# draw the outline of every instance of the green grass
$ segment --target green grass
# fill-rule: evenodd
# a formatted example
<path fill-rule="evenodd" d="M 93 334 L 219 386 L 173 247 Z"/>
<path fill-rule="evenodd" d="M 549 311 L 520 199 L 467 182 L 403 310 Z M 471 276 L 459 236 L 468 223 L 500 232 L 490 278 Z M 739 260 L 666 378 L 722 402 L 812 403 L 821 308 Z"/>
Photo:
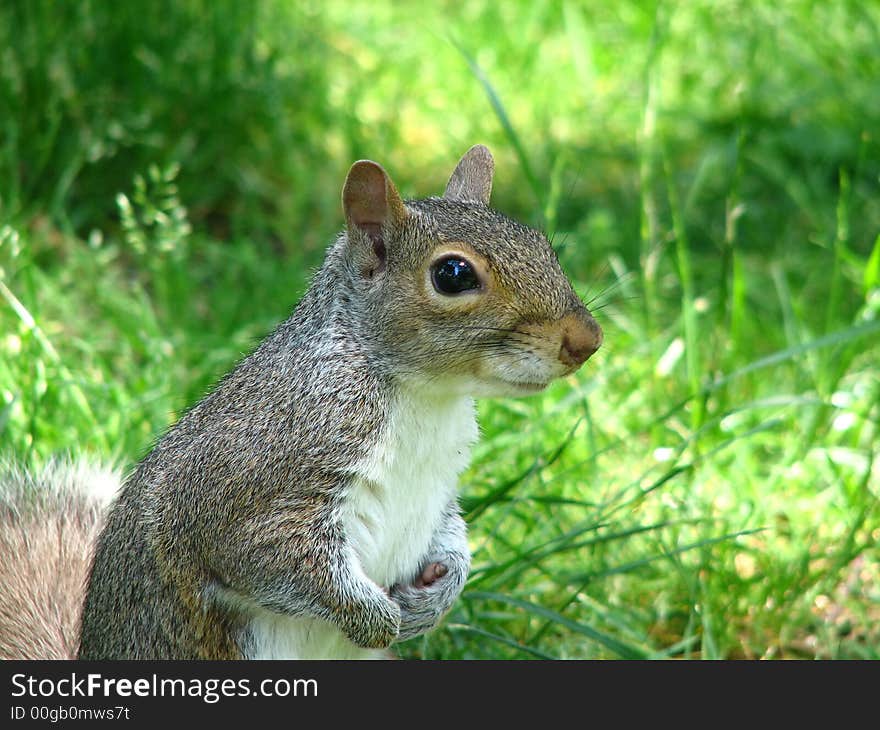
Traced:
<path fill-rule="evenodd" d="M 486 142 L 496 155 L 495 207 L 549 231 L 563 264 L 606 331 L 606 345 L 580 373 L 535 398 L 480 403 L 483 439 L 461 489 L 475 556 L 471 583 L 440 631 L 401 647 L 404 655 L 443 658 L 766 657 L 880 657 L 880 468 L 875 459 L 880 439 L 880 108 L 876 103 L 880 11 L 865 3 L 595 3 L 377 3 L 111 3 L 32 1 L 4 3 L 0 13 L 0 455 L 38 465 L 59 452 L 85 453 L 131 466 L 160 432 L 291 310 L 341 222 L 338 192 L 350 161 L 367 156 L 384 163 L 407 196 L 438 195 L 457 157 L 475 141 Z"/>

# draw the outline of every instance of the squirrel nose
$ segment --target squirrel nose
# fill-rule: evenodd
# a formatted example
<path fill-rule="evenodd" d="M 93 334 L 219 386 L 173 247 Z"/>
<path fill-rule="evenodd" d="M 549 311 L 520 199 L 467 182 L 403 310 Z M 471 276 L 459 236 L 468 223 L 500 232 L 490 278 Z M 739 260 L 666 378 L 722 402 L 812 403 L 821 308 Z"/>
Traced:
<path fill-rule="evenodd" d="M 602 331 L 598 324 L 586 310 L 569 313 L 561 320 L 562 332 L 562 339 L 558 357 L 565 366 L 576 368 L 582 364 L 599 349 L 603 339 Z"/>

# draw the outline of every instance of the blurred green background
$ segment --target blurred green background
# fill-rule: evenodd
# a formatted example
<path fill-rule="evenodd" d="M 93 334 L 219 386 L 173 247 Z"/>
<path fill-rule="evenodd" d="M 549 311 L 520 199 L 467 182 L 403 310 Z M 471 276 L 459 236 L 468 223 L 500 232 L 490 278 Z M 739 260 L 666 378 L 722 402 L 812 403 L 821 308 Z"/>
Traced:
<path fill-rule="evenodd" d="M 440 194 L 458 157 L 475 142 L 487 143 L 496 157 L 495 207 L 549 233 L 565 268 L 605 329 L 606 345 L 582 372 L 533 399 L 480 403 L 484 437 L 461 489 L 474 549 L 474 570 L 466 592 L 440 631 L 401 646 L 403 656 L 434 658 L 761 657 L 877 658 L 880 653 L 880 519 L 877 453 L 880 400 L 880 4 L 860 2 L 592 2 L 305 2 L 6 0 L 0 7 L 0 456 L 35 465 L 66 451 L 131 466 L 170 423 L 292 309 L 342 221 L 339 191 L 351 161 L 366 157 L 382 162 L 407 198 Z"/>

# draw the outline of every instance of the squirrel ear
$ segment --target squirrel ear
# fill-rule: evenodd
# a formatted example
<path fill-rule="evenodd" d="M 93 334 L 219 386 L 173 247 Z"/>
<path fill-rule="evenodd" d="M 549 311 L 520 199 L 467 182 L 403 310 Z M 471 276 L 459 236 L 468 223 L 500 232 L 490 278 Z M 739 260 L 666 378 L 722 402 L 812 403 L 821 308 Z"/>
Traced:
<path fill-rule="evenodd" d="M 489 149 L 480 143 L 470 148 L 461 159 L 450 177 L 443 197 L 450 200 L 467 201 L 481 203 L 488 206 L 490 200 L 494 170 L 494 161 Z"/>
<path fill-rule="evenodd" d="M 383 226 L 399 224 L 406 217 L 406 209 L 393 182 L 382 167 L 373 161 L 360 160 L 351 167 L 345 182 L 342 194 L 342 203 L 348 226 L 358 228 L 375 240 L 381 240 Z"/>

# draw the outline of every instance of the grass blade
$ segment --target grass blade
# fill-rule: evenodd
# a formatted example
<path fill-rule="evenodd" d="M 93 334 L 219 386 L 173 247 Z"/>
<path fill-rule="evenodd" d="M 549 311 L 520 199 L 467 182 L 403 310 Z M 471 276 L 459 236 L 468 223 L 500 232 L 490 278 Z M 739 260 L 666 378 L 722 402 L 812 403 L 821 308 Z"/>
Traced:
<path fill-rule="evenodd" d="M 466 632 L 498 643 L 534 657 L 538 659 L 547 660 L 555 660 L 559 658 L 525 645 L 511 639 L 488 631 L 477 627 L 463 624 L 449 624 L 445 626 L 446 630 L 457 632 Z"/>
<path fill-rule="evenodd" d="M 543 211 L 545 207 L 544 200 L 544 188 L 535 174 L 529 161 L 529 157 L 524 146 L 511 121 L 501 100 L 484 71 L 463 46 L 450 36 L 450 41 L 465 60 L 474 77 L 479 81 L 503 129 L 506 136 L 513 147 L 529 185 L 535 197 L 539 209 Z"/>
<path fill-rule="evenodd" d="M 477 601 L 481 600 L 499 602 L 511 605 L 548 620 L 573 632 L 584 636 L 604 646 L 622 658 L 627 659 L 645 659 L 650 658 L 650 654 L 640 648 L 634 647 L 598 630 L 570 619 L 556 612 L 534 603 L 513 597 L 497 593 L 477 591 L 468 591 L 463 594 L 463 599 Z"/>

